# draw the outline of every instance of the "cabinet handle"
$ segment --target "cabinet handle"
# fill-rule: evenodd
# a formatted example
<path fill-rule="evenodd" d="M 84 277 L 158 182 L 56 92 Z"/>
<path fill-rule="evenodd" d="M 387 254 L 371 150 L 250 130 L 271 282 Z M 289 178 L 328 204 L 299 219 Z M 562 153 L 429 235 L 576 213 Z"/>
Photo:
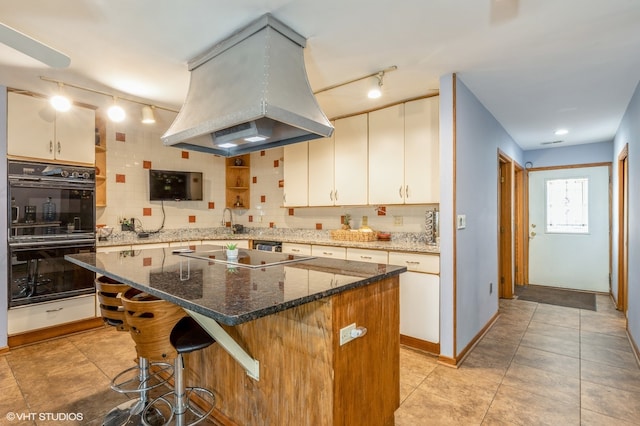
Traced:
<path fill-rule="evenodd" d="M 410 197 L 409 190 L 408 184 L 405 189 L 406 198 L 409 198 Z"/>
<path fill-rule="evenodd" d="M 62 310 L 64 308 L 62 307 L 58 307 L 60 308 L 47 310 L 45 312 L 49 313 L 53 312 L 57 312 Z"/>
<path fill-rule="evenodd" d="M 54 141 L 50 140 L 49 147 L 49 152 L 52 153 L 53 153 L 53 142 Z"/>
<path fill-rule="evenodd" d="M 400 186 L 399 189 L 399 197 L 402 198 L 403 198 L 402 186 Z"/>
<path fill-rule="evenodd" d="M 418 265 L 421 263 L 418 261 L 406 261 L 407 264 Z"/>
<path fill-rule="evenodd" d="M 59 140 L 57 143 L 57 151 L 59 155 L 61 152 L 61 144 Z"/>
<path fill-rule="evenodd" d="M 329 196 L 330 194 L 330 200 L 333 201 L 333 190 L 331 190 Z"/>
<path fill-rule="evenodd" d="M 338 199 L 338 192 L 339 191 L 335 190 L 335 201 L 339 200 Z"/>
<path fill-rule="evenodd" d="M 283 194 L 283 202 L 286 203 L 286 194 Z"/>
<path fill-rule="evenodd" d="M 371 256 L 367 256 L 361 255 L 361 257 L 360 255 L 361 259 L 369 259 L 369 260 L 373 258 Z"/>
<path fill-rule="evenodd" d="M 292 252 L 300 252 L 300 250 L 298 249 L 291 249 Z"/>
<path fill-rule="evenodd" d="M 334 254 L 330 252 L 323 252 L 324 255 L 328 255 L 331 256 Z"/>

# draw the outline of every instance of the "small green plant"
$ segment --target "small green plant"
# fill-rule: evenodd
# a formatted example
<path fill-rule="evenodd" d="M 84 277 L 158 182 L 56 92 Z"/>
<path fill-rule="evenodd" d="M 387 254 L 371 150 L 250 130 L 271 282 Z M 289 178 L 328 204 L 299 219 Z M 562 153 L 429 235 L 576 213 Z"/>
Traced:
<path fill-rule="evenodd" d="M 235 250 L 237 247 L 237 243 L 227 243 L 226 247 L 228 251 L 229 250 Z"/>

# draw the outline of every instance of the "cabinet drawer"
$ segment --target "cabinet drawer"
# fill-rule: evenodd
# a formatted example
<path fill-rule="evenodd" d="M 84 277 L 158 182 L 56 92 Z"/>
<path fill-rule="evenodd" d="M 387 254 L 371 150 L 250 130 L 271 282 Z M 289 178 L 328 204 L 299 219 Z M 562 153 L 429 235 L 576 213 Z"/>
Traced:
<path fill-rule="evenodd" d="M 79 320 L 95 317 L 95 296 L 93 295 L 80 296 L 51 302 L 36 304 L 14 308 L 8 311 L 8 334 L 10 335 L 52 326 Z"/>
<path fill-rule="evenodd" d="M 397 252 L 389 252 L 389 264 L 395 265 L 406 266 L 409 271 L 422 272 L 424 273 L 439 274 L 439 255 L 420 254 Z"/>
<path fill-rule="evenodd" d="M 372 263 L 387 264 L 388 262 L 388 256 L 386 251 L 366 249 L 352 248 L 347 248 L 347 260 L 355 261 L 359 261 Z"/>
<path fill-rule="evenodd" d="M 287 243 L 282 243 L 282 252 L 285 253 L 297 255 L 304 255 L 308 256 L 311 255 L 311 246 L 307 244 Z"/>
<path fill-rule="evenodd" d="M 203 240 L 202 243 L 204 245 L 210 245 L 221 246 L 225 247 L 228 243 L 236 244 L 236 248 L 241 249 L 248 249 L 249 247 L 248 240 Z"/>
<path fill-rule="evenodd" d="M 339 259 L 346 260 L 346 248 L 342 247 L 322 246 L 317 245 L 313 245 L 311 251 L 311 256 L 322 257 Z"/>

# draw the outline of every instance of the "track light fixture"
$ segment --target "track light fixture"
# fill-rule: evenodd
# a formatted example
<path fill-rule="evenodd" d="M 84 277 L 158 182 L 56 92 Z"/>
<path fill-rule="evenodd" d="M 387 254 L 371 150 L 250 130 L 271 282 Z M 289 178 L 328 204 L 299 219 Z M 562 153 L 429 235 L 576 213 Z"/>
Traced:
<path fill-rule="evenodd" d="M 59 89 L 59 93 L 55 95 L 50 98 L 50 103 L 56 111 L 64 112 L 68 111 L 71 107 L 71 101 L 67 97 L 62 94 L 62 88 L 63 84 L 58 82 Z"/>
<path fill-rule="evenodd" d="M 124 100 L 142 105 L 142 123 L 149 124 L 156 123 L 154 109 L 160 109 L 176 113 L 179 113 L 175 109 L 153 105 L 149 104 L 125 97 L 116 97 L 115 95 L 102 91 L 81 86 L 52 79 L 42 76 L 39 77 L 43 80 L 55 83 L 59 86 L 61 92 L 64 85 L 78 89 L 107 96 L 113 99 L 113 105 L 108 109 L 107 114 L 110 120 L 116 122 L 120 122 L 124 120 L 126 116 L 124 109 L 116 103 L 119 100 Z M 57 111 L 67 111 L 71 106 L 71 101 L 60 93 L 50 98 L 50 102 Z M 59 98 L 64 98 L 69 106 L 65 109 L 61 109 L 54 104 L 60 102 L 62 106 L 65 103 Z"/>
<path fill-rule="evenodd" d="M 371 84 L 368 88 L 367 96 L 372 99 L 379 98 L 382 94 L 383 76 L 387 73 L 392 71 L 397 70 L 397 66 L 393 65 L 385 69 L 360 77 L 341 83 L 329 86 L 321 89 L 314 92 L 314 94 L 318 94 L 324 92 L 340 87 L 353 83 L 375 77 Z"/>

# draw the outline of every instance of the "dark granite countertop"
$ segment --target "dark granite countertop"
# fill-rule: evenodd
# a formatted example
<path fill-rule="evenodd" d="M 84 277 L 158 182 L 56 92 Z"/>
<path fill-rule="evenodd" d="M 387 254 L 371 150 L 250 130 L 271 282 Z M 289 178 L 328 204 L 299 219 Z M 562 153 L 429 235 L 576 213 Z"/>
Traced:
<path fill-rule="evenodd" d="M 227 325 L 236 325 L 378 281 L 405 272 L 407 267 L 321 258 L 307 258 L 294 262 L 266 267 L 257 266 L 252 268 L 222 263 L 215 259 L 205 260 L 220 250 L 219 246 L 204 245 L 198 247 L 195 253 L 175 254 L 172 248 L 148 249 L 143 250 L 105 253 L 84 253 L 65 256 L 67 260 L 97 273 L 105 275 Z M 239 258 L 265 256 L 265 252 L 241 249 Z"/>

